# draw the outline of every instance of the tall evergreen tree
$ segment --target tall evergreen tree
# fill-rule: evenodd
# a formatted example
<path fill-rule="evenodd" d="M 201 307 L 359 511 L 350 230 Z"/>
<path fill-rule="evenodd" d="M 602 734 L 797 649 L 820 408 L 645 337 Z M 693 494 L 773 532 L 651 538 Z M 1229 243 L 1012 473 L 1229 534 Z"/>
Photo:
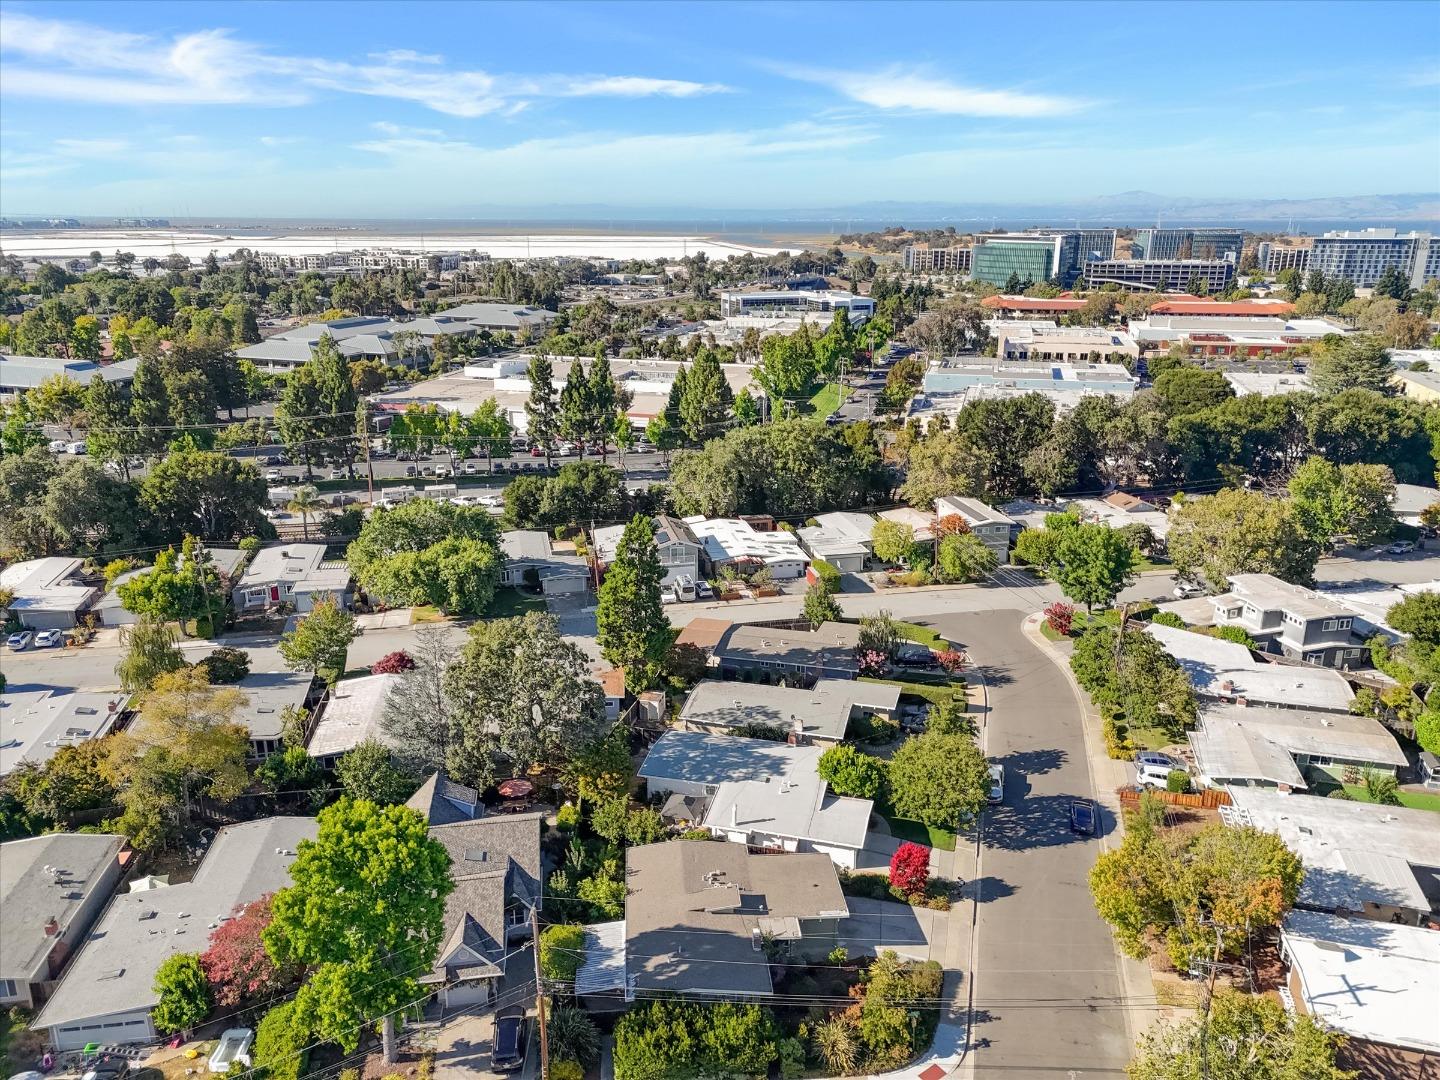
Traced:
<path fill-rule="evenodd" d="M 725 376 L 716 352 L 711 349 L 703 349 L 686 375 L 678 405 L 682 427 L 690 442 L 701 443 L 722 433 L 724 424 L 734 399 L 732 390 Z"/>
<path fill-rule="evenodd" d="M 562 438 L 581 446 L 588 441 L 591 431 L 590 387 L 582 362 L 577 358 L 571 365 L 559 398 L 559 432 Z"/>
<path fill-rule="evenodd" d="M 531 442 L 544 450 L 547 466 L 550 464 L 559 427 L 559 412 L 553 381 L 553 366 L 549 355 L 537 354 L 532 357 L 527 372 L 530 387 L 529 396 L 525 405 L 527 420 L 527 434 Z"/>
<path fill-rule="evenodd" d="M 154 361 L 142 359 L 137 362 L 132 382 L 129 424 L 135 431 L 138 451 L 145 454 L 155 454 L 162 450 L 168 441 L 169 433 L 166 429 L 169 422 L 170 409 L 168 395 L 162 373 Z"/>
<path fill-rule="evenodd" d="M 672 630 L 661 601 L 660 583 L 663 577 L 652 520 L 637 514 L 624 529 L 613 561 L 600 588 L 597 611 L 597 638 L 603 657 L 613 664 L 626 670 L 626 686 L 635 694 L 649 689 L 658 677 L 672 643 Z"/>
<path fill-rule="evenodd" d="M 603 462 L 606 454 L 606 441 L 613 436 L 618 405 L 617 389 L 608 357 L 602 347 L 597 347 L 596 355 L 589 374 L 587 392 L 589 438 L 599 446 Z"/>
<path fill-rule="evenodd" d="M 105 379 L 98 372 L 92 379 L 87 391 L 86 410 L 89 425 L 87 448 L 90 455 L 104 462 L 117 462 L 126 480 L 130 477 L 129 458 L 140 448 L 131 426 L 129 394 L 116 383 Z"/>

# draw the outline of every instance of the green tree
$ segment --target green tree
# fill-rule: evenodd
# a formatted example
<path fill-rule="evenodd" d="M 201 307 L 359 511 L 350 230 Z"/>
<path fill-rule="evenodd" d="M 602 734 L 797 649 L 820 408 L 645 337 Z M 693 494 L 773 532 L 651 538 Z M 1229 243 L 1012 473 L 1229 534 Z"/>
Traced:
<path fill-rule="evenodd" d="M 574 924 L 556 924 L 545 928 L 540 934 L 540 962 L 542 974 L 546 979 L 566 984 L 573 984 L 576 972 L 584 959 L 585 949 L 585 935 L 583 926 Z"/>
<path fill-rule="evenodd" d="M 559 396 L 558 432 L 561 437 L 579 446 L 587 443 L 592 430 L 593 412 L 591 401 L 591 386 L 582 362 L 577 358 L 571 362 L 567 377 Z"/>
<path fill-rule="evenodd" d="M 1050 570 L 1066 597 L 1073 601 L 1086 603 L 1087 611 L 1093 611 L 1096 605 L 1109 608 L 1122 589 L 1133 582 L 1137 554 L 1133 546 L 1117 531 L 1104 524 L 1083 524 L 1061 532 L 1055 551 L 1055 560 Z"/>
<path fill-rule="evenodd" d="M 843 617 L 843 612 L 834 594 L 819 580 L 809 586 L 805 594 L 802 613 L 803 617 L 816 627 L 823 623 L 840 621 Z"/>
<path fill-rule="evenodd" d="M 1265 1077 L 1287 1080 L 1356 1080 L 1359 1074 L 1339 1068 L 1335 1055 L 1343 1039 L 1312 1016 L 1291 1013 L 1275 998 L 1222 989 L 1216 994 L 1205 1017 L 1164 1021 L 1143 1032 L 1126 1074 L 1132 1080 L 1248 1080 Z"/>
<path fill-rule="evenodd" d="M 1411 636 L 1414 642 L 1431 649 L 1440 647 L 1440 594 L 1426 591 L 1411 594 L 1389 608 L 1385 620 L 1395 630 Z"/>
<path fill-rule="evenodd" d="M 915 534 L 913 528 L 902 523 L 882 518 L 877 520 L 872 529 L 872 548 L 876 558 L 887 563 L 898 563 L 909 559 L 916 545 Z"/>
<path fill-rule="evenodd" d="M 608 735 L 594 740 L 572 751 L 562 770 L 566 788 L 574 793 L 581 802 L 602 802 L 628 794 L 633 780 L 633 767 L 626 727 L 618 724 Z"/>
<path fill-rule="evenodd" d="M 103 740 L 91 740 L 78 744 L 61 746 L 42 764 L 24 760 L 7 776 L 6 787 L 22 804 L 26 813 L 66 830 L 73 830 L 79 823 L 79 817 L 87 812 L 108 809 L 116 803 L 117 791 L 106 777 L 104 767 L 109 751 Z"/>
<path fill-rule="evenodd" d="M 1202 411 L 1235 397 L 1235 393 L 1222 372 L 1187 366 L 1163 372 L 1155 378 L 1154 387 L 1168 413 L 1172 416 Z"/>
<path fill-rule="evenodd" d="M 886 773 L 883 761 L 845 744 L 829 747 L 822 755 L 818 763 L 818 773 L 836 794 L 868 799 L 876 799 L 885 785 Z"/>
<path fill-rule="evenodd" d="M 1317 544 L 1326 545 L 1337 536 L 1350 536 L 1356 544 L 1367 546 L 1384 539 L 1394 530 L 1396 521 L 1391 505 L 1395 491 L 1395 477 L 1387 466 L 1358 464 L 1337 465 L 1313 455 L 1297 468 L 1289 483 L 1292 507 L 1305 534 Z"/>
<path fill-rule="evenodd" d="M 311 611 L 303 617 L 294 629 L 281 637 L 278 648 L 288 667 L 296 671 L 313 671 L 333 687 L 344 672 L 348 647 L 358 633 L 353 615 L 342 608 L 336 599 L 327 595 L 316 598 Z"/>
<path fill-rule="evenodd" d="M 294 1001 L 300 1019 L 320 1038 L 338 1043 L 348 1054 L 355 1051 L 364 1025 L 383 1016 L 385 1058 L 394 1062 L 394 1014 L 421 996 L 414 974 L 432 967 L 443 937 L 445 900 L 454 886 L 446 848 L 428 836 L 428 824 L 420 813 L 403 806 L 377 807 L 374 803 L 346 798 L 319 813 L 317 839 L 301 842 L 289 873 L 294 884 L 278 892 L 273 901 L 274 918 L 262 935 L 268 952 L 278 964 L 303 963 L 310 971 Z"/>
<path fill-rule="evenodd" d="M 119 385 L 97 373 L 89 384 L 86 397 L 87 433 L 87 453 L 102 462 L 113 462 L 119 465 L 123 476 L 128 479 L 130 474 L 130 458 L 140 451 L 140 441 L 130 429 L 130 403 L 127 392 Z"/>
<path fill-rule="evenodd" d="M 894 755 L 887 770 L 891 804 L 897 814 L 935 826 L 953 829 L 979 813 L 986 803 L 989 789 L 988 765 L 971 736 L 927 732 L 903 742 Z"/>
<path fill-rule="evenodd" d="M 262 512 L 268 505 L 267 487 L 256 467 L 224 454 L 191 449 L 173 450 L 141 480 L 140 504 L 154 516 L 160 527 L 173 537 L 191 533 L 206 541 L 234 540 L 253 535 L 274 535 Z"/>
<path fill-rule="evenodd" d="M 225 608 L 225 590 L 209 554 L 194 537 L 186 536 L 179 554 L 172 547 L 157 554 L 154 566 L 149 572 L 135 576 L 118 586 L 117 592 L 125 610 L 164 622 L 176 621 L 183 634 L 188 620 L 193 620 L 197 634 L 208 637 L 219 631 Z"/>
<path fill-rule="evenodd" d="M 494 517 L 484 508 L 459 506 L 433 500 L 415 500 L 392 509 L 380 509 L 367 517 L 356 540 L 347 548 L 347 560 L 359 583 L 370 593 L 400 604 L 432 604 L 448 612 L 478 615 L 490 605 L 500 578 L 502 563 Z"/>
<path fill-rule="evenodd" d="M 298 1080 L 305 1075 L 311 1034 L 302 1017 L 295 1001 L 286 1001 L 268 1010 L 257 1025 L 252 1053 L 253 1068 L 268 1080 Z"/>
<path fill-rule="evenodd" d="M 1137 727 L 1159 727 L 1175 738 L 1181 738 L 1186 725 L 1194 723 L 1197 707 L 1193 687 L 1187 674 L 1153 635 L 1143 631 L 1127 630 L 1118 646 L 1116 640 L 1117 630 L 1109 627 L 1091 627 L 1076 639 L 1071 659 L 1071 666 L 1077 680 L 1101 709 L 1121 714 L 1129 725 Z"/>
<path fill-rule="evenodd" d="M 1226 488 L 1210 496 L 1187 499 L 1174 514 L 1166 545 L 1178 576 L 1205 581 L 1217 594 L 1228 587 L 1228 578 L 1235 573 L 1269 573 L 1294 584 L 1304 584 L 1312 579 L 1319 552 L 1318 545 L 1306 534 L 1292 505 L 1286 500 L 1270 498 L 1261 493 L 1238 488 Z"/>
<path fill-rule="evenodd" d="M 121 641 L 126 647 L 126 653 L 116 665 L 115 672 L 123 689 L 132 694 L 148 689 L 161 676 L 185 667 L 184 657 L 176 646 L 177 634 L 161 620 L 149 615 L 141 615 L 137 622 L 121 631 Z"/>
<path fill-rule="evenodd" d="M 661 602 L 661 582 L 663 575 L 652 520 L 637 514 L 625 527 L 598 594 L 597 619 L 597 640 L 602 656 L 614 666 L 624 668 L 627 686 L 634 694 L 649 689 L 659 676 L 673 640 L 673 632 Z"/>
<path fill-rule="evenodd" d="M 1324 337 L 1312 350 L 1310 373 L 1315 390 L 1322 395 L 1332 395 L 1346 390 L 1363 389 L 1386 395 L 1395 395 L 1398 391 L 1392 380 L 1394 369 L 1384 342 L 1377 337 L 1362 335 L 1341 336 L 1337 334 Z"/>
<path fill-rule="evenodd" d="M 314 485 L 300 485 L 285 506 L 288 512 L 301 514 L 303 537 L 307 543 L 309 539 L 308 530 L 310 518 L 328 508 L 329 504 L 328 500 L 322 497 Z"/>
<path fill-rule="evenodd" d="M 152 1011 L 152 1019 L 157 1031 L 163 1035 L 186 1031 L 200 1024 L 211 1011 L 212 1003 L 210 988 L 197 954 L 183 953 L 169 956 L 161 965 L 155 975 L 153 989 L 159 999 Z"/>
<path fill-rule="evenodd" d="M 998 556 L 976 536 L 970 533 L 952 533 L 941 538 L 938 544 L 936 567 L 941 580 L 947 582 L 968 582 L 982 580 L 994 572 L 999 564 Z"/>
<path fill-rule="evenodd" d="M 679 411 L 685 435 L 691 443 L 701 443 L 721 433 L 734 399 L 730 384 L 726 378 L 715 350 L 707 348 L 697 354 L 694 364 L 689 368 L 679 404 Z"/>
<path fill-rule="evenodd" d="M 68 433 L 73 437 L 74 428 L 83 418 L 87 400 L 85 387 L 67 374 L 56 374 L 47 377 L 25 395 L 29 408 L 38 419 L 65 427 Z"/>
<path fill-rule="evenodd" d="M 348 796 L 383 806 L 404 802 L 417 788 L 417 779 L 394 765 L 389 747 L 375 739 L 366 739 L 359 743 L 340 758 L 335 767 L 336 778 Z"/>
<path fill-rule="evenodd" d="M 533 445 L 541 447 L 545 452 L 545 464 L 548 469 L 555 450 L 555 441 L 560 433 L 560 403 L 555 394 L 555 367 L 544 353 L 536 353 L 531 359 L 526 374 L 530 381 L 530 395 L 525 402 L 525 433 Z"/>

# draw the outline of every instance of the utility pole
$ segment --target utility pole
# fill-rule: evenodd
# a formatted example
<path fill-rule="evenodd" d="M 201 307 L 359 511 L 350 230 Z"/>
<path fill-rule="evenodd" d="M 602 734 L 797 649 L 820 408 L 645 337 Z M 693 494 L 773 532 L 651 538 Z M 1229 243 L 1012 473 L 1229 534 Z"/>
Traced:
<path fill-rule="evenodd" d="M 1208 1061 L 1208 1023 L 1215 982 L 1217 976 L 1222 945 L 1222 935 L 1220 925 L 1215 925 L 1216 939 L 1214 954 L 1209 966 L 1210 970 L 1201 1010 L 1200 1047 L 1200 1080 L 1209 1080 Z"/>
<path fill-rule="evenodd" d="M 367 495 L 370 508 L 374 508 L 374 478 L 368 422 L 368 401 L 362 397 L 359 404 L 360 433 L 364 448 L 367 477 Z"/>
<path fill-rule="evenodd" d="M 544 987 L 540 963 L 540 939 L 537 905 L 531 905 L 530 916 L 532 932 L 532 949 L 536 987 L 536 997 L 540 1042 L 541 1063 L 540 1068 L 540 1080 L 548 1080 L 548 1038 Z"/>

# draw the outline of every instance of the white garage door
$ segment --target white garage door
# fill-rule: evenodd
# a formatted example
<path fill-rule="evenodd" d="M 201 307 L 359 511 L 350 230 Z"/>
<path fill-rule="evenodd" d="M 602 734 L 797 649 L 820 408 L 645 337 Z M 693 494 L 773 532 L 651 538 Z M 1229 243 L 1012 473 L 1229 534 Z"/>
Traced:
<path fill-rule="evenodd" d="M 98 1021 L 52 1028 L 56 1048 L 60 1050 L 80 1049 L 90 1043 L 109 1044 L 123 1044 L 148 1041 L 154 1036 L 148 1014 L 120 1014 Z"/>
<path fill-rule="evenodd" d="M 450 1008 L 467 1005 L 488 1002 L 490 985 L 489 980 L 476 980 L 476 981 L 458 983 L 445 989 L 446 1006 Z"/>

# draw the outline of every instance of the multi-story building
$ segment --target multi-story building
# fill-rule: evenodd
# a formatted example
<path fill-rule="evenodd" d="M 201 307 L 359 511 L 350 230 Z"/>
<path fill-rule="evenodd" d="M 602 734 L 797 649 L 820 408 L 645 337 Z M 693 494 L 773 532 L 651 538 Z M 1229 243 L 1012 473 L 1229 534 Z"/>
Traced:
<path fill-rule="evenodd" d="M 958 247 L 936 248 L 925 245 L 911 245 L 903 249 L 903 265 L 906 272 L 921 273 L 954 273 L 969 274 L 971 267 L 972 247 Z"/>
<path fill-rule="evenodd" d="M 1399 233 L 1393 228 L 1371 228 L 1365 230 L 1327 233 L 1313 242 L 1308 269 L 1321 271 L 1327 278 L 1345 278 L 1359 288 L 1373 287 L 1388 268 L 1397 268 L 1414 288 L 1422 287 L 1426 281 L 1440 277 L 1440 246 L 1428 232 Z"/>
<path fill-rule="evenodd" d="M 1047 234 L 992 234 L 977 237 L 972 251 L 970 276 L 972 280 L 984 281 L 1003 288 L 1014 275 L 1019 281 L 1035 283 L 1051 281 L 1068 288 L 1080 276 L 1083 258 L 1079 232 Z"/>
<path fill-rule="evenodd" d="M 1017 523 L 1002 512 L 976 499 L 958 496 L 942 496 L 933 501 L 937 520 L 952 516 L 959 516 L 982 543 L 995 554 L 1001 566 L 1008 563 L 1011 538 Z"/>
<path fill-rule="evenodd" d="M 1139 350 L 1134 339 L 1125 331 L 1096 327 L 1039 327 L 1017 323 L 1013 326 L 1000 325 L 996 332 L 997 344 L 996 356 L 1005 360 L 1085 362 L 1114 361 L 1125 357 L 1138 358 Z"/>
<path fill-rule="evenodd" d="M 1197 279 L 1206 291 L 1213 293 L 1223 292 L 1229 288 L 1236 269 L 1236 262 L 1226 259 L 1157 259 L 1146 258 L 1131 260 L 1091 260 L 1084 263 L 1083 271 L 1087 287 L 1095 288 L 1105 284 L 1115 284 L 1134 289 L 1160 292 L 1189 290 Z"/>
<path fill-rule="evenodd" d="M 1081 259 L 1093 258 L 1104 259 L 1114 258 L 1115 246 L 1117 233 L 1115 229 L 1082 229 L 1070 230 L 1038 229 L 1025 230 L 1027 234 L 1050 236 L 1072 234 L 1078 236 Z"/>
<path fill-rule="evenodd" d="M 724 317 L 759 314 L 774 312 L 792 313 L 798 311 L 821 314 L 844 310 L 849 312 L 852 322 L 864 321 L 874 315 L 876 301 L 841 290 L 808 290 L 791 289 L 780 290 L 721 292 L 721 312 Z"/>
<path fill-rule="evenodd" d="M 1178 228 L 1164 229 L 1138 229 L 1134 243 L 1137 259 L 1150 260 L 1168 260 L 1179 259 L 1228 260 L 1237 265 L 1243 251 L 1243 230 L 1224 228 Z"/>
<path fill-rule="evenodd" d="M 1291 269 L 1303 272 L 1308 269 L 1311 251 L 1309 247 L 1288 246 L 1267 242 L 1261 242 L 1257 245 L 1256 259 L 1259 269 L 1266 273 L 1272 274 Z"/>

